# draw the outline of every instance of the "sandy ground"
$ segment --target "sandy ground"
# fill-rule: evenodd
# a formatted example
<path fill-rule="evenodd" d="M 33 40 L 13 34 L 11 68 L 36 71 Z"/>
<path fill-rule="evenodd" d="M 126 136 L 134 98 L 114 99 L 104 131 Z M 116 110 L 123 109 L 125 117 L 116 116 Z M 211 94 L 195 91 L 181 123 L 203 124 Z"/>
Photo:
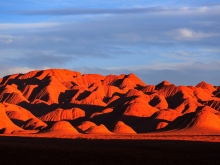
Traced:
<path fill-rule="evenodd" d="M 77 164 L 219 164 L 220 160 L 220 134 L 212 133 L 195 133 L 177 132 L 154 133 L 133 135 L 89 135 L 85 134 L 73 135 L 64 135 L 60 136 L 53 134 L 32 134 L 0 135 L 0 164 Z"/>
<path fill-rule="evenodd" d="M 212 142 L 220 142 L 220 131 L 212 130 L 207 130 L 183 129 L 181 130 L 176 130 L 157 132 L 138 134 L 114 134 L 116 133 L 108 134 L 80 134 L 82 133 L 77 134 L 73 133 L 69 133 L 68 131 L 59 132 L 53 131 L 49 132 L 37 133 L 37 131 L 33 130 L 27 130 L 19 132 L 15 132 L 14 134 L 0 134 L 0 136 L 12 136 L 25 137 L 46 138 L 52 138 L 73 139 L 83 139 L 104 140 L 180 140 L 191 141 Z"/>

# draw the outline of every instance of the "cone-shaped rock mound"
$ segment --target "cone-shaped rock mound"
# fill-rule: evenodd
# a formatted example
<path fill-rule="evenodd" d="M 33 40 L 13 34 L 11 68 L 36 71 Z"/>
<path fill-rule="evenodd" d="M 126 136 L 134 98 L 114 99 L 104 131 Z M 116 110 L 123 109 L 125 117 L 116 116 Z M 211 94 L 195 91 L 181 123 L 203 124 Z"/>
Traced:
<path fill-rule="evenodd" d="M 27 121 L 29 121 L 29 119 L 37 118 L 31 113 L 31 112 L 26 109 L 22 108 L 23 107 L 13 104 L 3 103 L 4 107 L 5 105 L 5 110 L 7 115 L 13 122 L 14 123 L 20 127 Z"/>
<path fill-rule="evenodd" d="M 196 85 L 197 88 L 200 88 L 208 90 L 210 92 L 212 92 L 216 90 L 212 85 L 207 83 L 203 81 Z"/>
<path fill-rule="evenodd" d="M 21 130 L 23 129 L 19 127 L 12 122 L 6 114 L 5 111 L 4 105 L 0 104 L 0 133 L 12 133 L 14 131 Z"/>
<path fill-rule="evenodd" d="M 53 110 L 55 111 L 50 112 L 45 115 L 39 118 L 43 121 L 53 121 L 70 120 L 74 120 L 78 118 L 83 117 L 85 116 L 85 112 L 81 109 L 79 108 L 75 108 L 67 109 L 63 110 L 62 108 L 58 108 L 58 109 Z"/>
<path fill-rule="evenodd" d="M 179 112 L 174 110 L 169 110 L 169 109 L 167 110 L 162 110 L 158 112 L 157 111 L 154 115 L 155 117 L 154 119 L 158 121 L 160 121 L 157 126 L 156 129 L 160 129 L 165 127 L 167 126 L 169 122 L 174 120 L 178 117 L 181 116 L 181 112 L 180 114 Z"/>
<path fill-rule="evenodd" d="M 159 89 L 165 86 L 169 86 L 170 85 L 170 81 L 169 83 L 166 79 L 165 81 L 163 81 L 160 83 L 156 85 L 156 89 Z"/>
<path fill-rule="evenodd" d="M 207 108 L 203 108 L 203 109 L 195 114 L 195 115 L 190 121 L 187 126 L 187 127 L 191 128 L 204 129 L 213 129 L 220 130 L 220 119 L 211 109 Z"/>
<path fill-rule="evenodd" d="M 98 126 L 96 124 L 90 121 L 86 121 L 82 123 L 77 127 L 83 132 L 89 129 L 94 126 Z"/>
<path fill-rule="evenodd" d="M 50 129 L 48 130 L 49 132 L 60 131 L 70 133 L 78 133 L 78 131 L 67 121 L 59 121 L 55 123 L 54 123 Z"/>
<path fill-rule="evenodd" d="M 206 106 L 202 108 L 202 109 L 195 112 L 187 113 L 178 117 L 173 121 L 169 123 L 169 125 L 165 128 L 170 129 L 188 129 L 197 131 L 200 130 L 207 130 L 205 131 L 213 130 L 220 131 L 220 121 L 219 112 L 214 109 L 207 106 Z"/>
<path fill-rule="evenodd" d="M 40 130 L 47 127 L 47 124 L 40 120 L 41 119 L 36 118 L 32 118 L 30 119 L 25 122 L 24 123 L 22 126 L 23 129 L 30 130 Z"/>
<path fill-rule="evenodd" d="M 102 124 L 98 126 L 93 126 L 89 128 L 89 129 L 85 131 L 85 133 L 90 134 L 109 134 L 113 133 L 109 131 L 105 126 L 105 125 Z"/>
<path fill-rule="evenodd" d="M 114 130 L 113 128 L 113 133 L 124 134 L 136 134 L 136 132 L 130 127 L 123 122 L 122 121 L 118 121 L 117 124 L 116 123 Z"/>

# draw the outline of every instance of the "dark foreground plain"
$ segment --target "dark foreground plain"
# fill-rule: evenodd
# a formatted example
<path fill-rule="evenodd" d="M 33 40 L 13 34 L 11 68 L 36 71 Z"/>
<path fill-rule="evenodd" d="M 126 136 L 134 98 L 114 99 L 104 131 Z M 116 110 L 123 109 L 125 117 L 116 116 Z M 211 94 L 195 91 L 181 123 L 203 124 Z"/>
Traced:
<path fill-rule="evenodd" d="M 68 139 L 50 138 L 18 137 L 2 136 L 0 139 L 0 164 L 31 164 L 29 165 L 38 164 L 113 164 L 219 164 L 220 160 L 220 143 L 216 142 L 206 142 L 175 140 L 106 140 L 84 139 Z"/>

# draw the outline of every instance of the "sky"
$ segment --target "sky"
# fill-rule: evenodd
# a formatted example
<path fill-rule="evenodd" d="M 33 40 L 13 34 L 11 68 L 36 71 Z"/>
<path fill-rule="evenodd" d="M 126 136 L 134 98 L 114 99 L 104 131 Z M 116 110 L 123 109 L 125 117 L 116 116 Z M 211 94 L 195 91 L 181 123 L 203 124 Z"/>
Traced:
<path fill-rule="evenodd" d="M 78 1 L 74 0 L 18 0 L 20 1 L 9 0 L 0 2 L 0 77 L 16 73 L 25 73 L 35 69 L 39 70 L 51 68 L 63 68 L 81 72 L 82 74 L 91 73 L 96 73 L 104 75 L 113 74 L 125 74 L 134 73 L 139 77 L 147 84 L 157 84 L 165 80 L 177 85 L 195 85 L 202 81 L 205 81 L 214 85 L 220 85 L 220 0 L 160 0 L 156 1 L 150 0 L 82 0 Z"/>

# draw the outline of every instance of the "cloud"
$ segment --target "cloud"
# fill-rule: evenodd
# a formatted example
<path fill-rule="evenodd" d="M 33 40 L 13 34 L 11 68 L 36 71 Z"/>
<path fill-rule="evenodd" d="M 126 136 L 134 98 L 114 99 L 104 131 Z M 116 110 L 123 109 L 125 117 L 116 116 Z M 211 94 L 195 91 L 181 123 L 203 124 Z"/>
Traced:
<path fill-rule="evenodd" d="M 167 80 L 177 85 L 195 85 L 202 81 L 205 81 L 214 85 L 219 85 L 220 77 L 216 76 L 220 71 L 220 62 L 213 62 L 211 63 L 202 63 L 180 64 L 174 64 L 163 66 L 163 64 L 155 66 L 154 65 L 150 66 L 144 66 L 117 68 L 105 68 L 107 69 L 96 67 L 80 67 L 76 68 L 72 67 L 71 70 L 75 70 L 81 72 L 82 74 L 91 73 L 96 73 L 104 75 L 113 74 L 119 75 L 123 73 L 125 74 L 134 73 L 140 78 L 147 84 L 157 84 L 163 81 L 163 80 Z M 48 69 L 52 67 L 34 67 L 36 68 L 24 67 L 6 66 L 3 64 L 1 64 L 0 69 L 0 77 L 12 74 L 19 73 L 26 73 L 32 70 L 37 70 Z"/>
<path fill-rule="evenodd" d="M 78 61 L 82 61 L 81 65 L 91 67 L 96 65 L 103 68 L 107 66 L 117 67 L 126 65 L 130 66 L 135 65 L 165 63 L 173 61 L 175 63 L 191 61 L 196 62 L 212 61 L 219 56 L 219 52 L 206 51 L 219 48 L 220 40 L 218 35 L 210 36 L 216 34 L 220 29 L 215 26 L 206 27 L 192 23 L 195 20 L 205 21 L 209 20 L 215 22 L 216 17 L 190 16 L 181 16 L 178 20 L 175 16 L 165 15 L 153 15 L 136 14 L 128 17 L 123 15 L 117 16 L 106 16 L 94 18 L 87 20 L 82 20 L 78 22 L 74 22 L 50 23 L 33 23 L 29 26 L 25 23 L 17 29 L 15 23 L 12 29 L 4 29 L 3 32 L 9 34 L 5 35 L 14 41 L 9 44 L 0 42 L 0 57 L 4 56 L 4 60 L 15 65 L 19 59 L 19 66 L 36 67 L 42 67 L 46 66 L 53 67 L 64 67 L 69 68 L 73 65 L 79 65 Z M 41 24 L 43 28 L 36 28 Z M 197 40 L 192 40 L 193 37 L 197 37 Z M 187 28 L 183 29 L 185 24 L 187 24 Z M 182 40 L 175 38 L 181 36 Z M 25 29 L 30 26 L 30 31 Z M 179 19 L 185 20 L 179 23 Z M 172 32 L 168 36 L 167 32 Z M 200 51 L 205 48 L 207 50 Z M 191 41 L 194 41 L 193 46 Z M 34 27 L 36 31 L 32 29 Z M 23 27 L 24 29 L 19 29 Z"/>
<path fill-rule="evenodd" d="M 133 41 L 140 41 L 144 39 L 138 34 L 136 33 L 129 33 L 123 34 L 124 33 L 120 34 L 116 34 L 115 36 L 118 40 Z"/>
<path fill-rule="evenodd" d="M 36 70 L 41 70 L 48 69 L 51 68 L 46 66 L 42 67 L 32 67 L 20 66 L 16 66 L 12 64 L 5 64 L 5 62 L 0 61 L 0 77 L 3 77 L 8 75 L 17 74 L 24 74 L 31 71 Z"/>
<path fill-rule="evenodd" d="M 113 74 L 119 75 L 123 73 L 125 74 L 134 73 L 146 83 L 149 84 L 157 84 L 163 81 L 163 80 L 167 80 L 177 85 L 195 85 L 202 81 L 205 81 L 214 85 L 219 85 L 220 80 L 220 76 L 216 76 L 220 71 L 220 61 L 217 62 L 203 63 L 198 62 L 196 63 L 164 64 L 151 65 L 141 66 L 126 67 L 108 68 L 105 69 L 101 68 L 92 68 L 86 67 L 76 68 L 72 68 L 73 70 L 77 70 L 83 73 L 99 73 L 104 75 Z"/>
<path fill-rule="evenodd" d="M 206 33 L 201 31 L 197 31 L 186 28 L 180 28 L 176 30 L 173 30 L 173 31 L 166 33 L 172 36 L 178 40 L 192 40 L 194 41 L 199 40 L 205 38 L 211 37 L 215 37 L 220 35 L 219 33 Z"/>
<path fill-rule="evenodd" d="M 62 54 L 52 50 L 51 51 L 35 50 L 26 49 L 24 50 L 19 49 L 7 50 L 8 49 L 4 50 L 5 49 L 1 50 L 0 51 L 0 64 L 1 64 L 9 68 L 12 67 L 12 68 L 16 67 L 21 68 L 25 67 L 30 68 L 43 68 L 47 66 L 48 67 L 62 67 L 69 62 L 71 63 L 74 59 L 74 57 L 69 57 L 68 55 Z M 3 71 L 4 73 L 4 68 Z"/>
<path fill-rule="evenodd" d="M 88 15 L 107 14 L 138 14 L 145 13 L 162 11 L 166 11 L 167 10 L 166 8 L 158 7 L 145 7 L 140 8 L 127 8 L 113 9 L 109 8 L 103 9 L 96 9 L 86 8 L 88 9 L 82 8 L 73 8 L 59 9 L 41 10 L 31 10 L 15 11 L 11 11 L 13 12 L 24 15 Z"/>
<path fill-rule="evenodd" d="M 84 72 L 109 73 L 124 73 L 135 72 L 148 83 L 157 83 L 163 80 L 167 76 L 170 81 L 177 84 L 181 80 L 185 83 L 189 82 L 194 83 L 206 79 L 216 83 L 218 80 L 214 80 L 217 69 L 211 69 L 214 65 L 213 61 L 219 61 L 219 47 L 220 43 L 219 30 L 220 32 L 219 20 L 220 12 L 219 7 L 209 7 L 167 8 L 163 7 L 147 8 L 133 8 L 111 9 L 108 5 L 108 9 L 63 9 L 26 11 L 15 11 L 11 13 L 20 18 L 25 20 L 26 23 L 0 23 L 0 64 L 4 64 L 10 68 L 16 67 L 21 68 L 45 68 L 43 67 L 78 69 Z M 7 68 L 4 73 L 9 73 Z M 192 69 L 187 71 L 187 67 Z"/>
<path fill-rule="evenodd" d="M 25 29 L 37 29 L 42 28 L 40 29 L 45 28 L 50 28 L 54 27 L 53 28 L 57 26 L 59 26 L 63 23 L 49 22 L 50 23 L 44 22 L 40 22 L 42 23 L 0 23 L 0 30 L 11 30 L 15 29 L 19 30 L 20 28 L 20 30 Z"/>
<path fill-rule="evenodd" d="M 34 68 L 22 67 L 10 67 L 12 68 L 8 68 L 6 71 L 9 76 L 9 74 L 22 73 L 26 73 L 30 71 L 35 70 Z"/>
<path fill-rule="evenodd" d="M 69 15 L 125 15 L 129 14 L 132 15 L 137 14 L 141 14 L 166 15 L 171 15 L 175 14 L 175 16 L 186 15 L 194 15 L 219 14 L 220 5 L 216 5 L 216 6 L 212 5 L 208 6 L 204 6 L 188 7 L 187 5 L 182 7 L 166 7 L 166 5 L 163 6 L 159 5 L 149 7 L 149 5 L 132 5 L 135 6 L 140 6 L 138 7 L 133 7 L 125 8 L 121 6 L 118 9 L 116 5 L 114 8 L 108 6 L 104 8 L 74 8 L 60 8 L 62 9 L 57 8 L 53 9 L 37 10 L 20 10 L 8 11 L 9 13 L 13 13 L 23 15 L 27 15 L 31 16 L 38 15 L 54 15 L 58 16 L 58 15 L 62 16 Z"/>
<path fill-rule="evenodd" d="M 4 76 L 13 74 L 22 73 L 26 73 L 30 71 L 37 69 L 35 68 L 21 67 L 7 66 L 1 65 L 0 68 L 0 77 L 4 77 Z"/>
<path fill-rule="evenodd" d="M 203 70 L 219 70 L 220 72 L 220 59 L 219 61 L 203 63 L 204 62 L 200 62 L 176 63 L 164 63 L 148 65 L 137 66 L 121 67 L 116 67 L 108 68 L 108 70 L 116 71 L 117 70 L 139 71 L 140 70 L 180 70 L 178 71 L 189 69 L 197 69 L 202 71 Z"/>
<path fill-rule="evenodd" d="M 10 35 L 0 35 L 0 42 L 3 43 L 9 44 L 9 43 L 13 42 L 13 39 L 14 37 Z"/>

